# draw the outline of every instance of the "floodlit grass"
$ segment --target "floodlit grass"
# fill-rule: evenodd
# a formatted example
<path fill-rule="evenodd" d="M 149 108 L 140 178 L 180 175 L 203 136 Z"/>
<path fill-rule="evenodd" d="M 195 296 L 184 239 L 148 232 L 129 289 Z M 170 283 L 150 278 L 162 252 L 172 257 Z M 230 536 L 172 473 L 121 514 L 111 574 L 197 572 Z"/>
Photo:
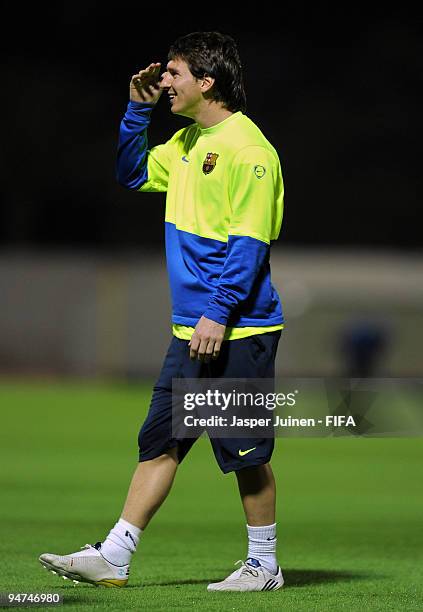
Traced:
<path fill-rule="evenodd" d="M 80 583 L 76 588 L 44 570 L 36 559 L 41 552 L 71 553 L 87 542 L 101 541 L 118 517 L 137 458 L 137 433 L 149 404 L 151 385 L 12 383 L 0 384 L 1 428 L 1 560 L 0 591 L 62 593 L 66 610 L 99 609 L 120 610 L 237 610 L 242 609 L 307 611 L 422 610 L 422 476 L 423 441 L 419 439 L 375 439 L 339 438 L 278 440 L 272 463 L 278 484 L 278 554 L 287 585 L 280 591 L 264 593 L 207 593 L 206 583 L 224 578 L 233 568 L 233 562 L 246 556 L 245 524 L 233 474 L 221 475 L 207 440 L 200 439 L 179 469 L 173 491 L 142 538 L 132 565 L 129 585 L 124 589 L 106 589 Z"/>

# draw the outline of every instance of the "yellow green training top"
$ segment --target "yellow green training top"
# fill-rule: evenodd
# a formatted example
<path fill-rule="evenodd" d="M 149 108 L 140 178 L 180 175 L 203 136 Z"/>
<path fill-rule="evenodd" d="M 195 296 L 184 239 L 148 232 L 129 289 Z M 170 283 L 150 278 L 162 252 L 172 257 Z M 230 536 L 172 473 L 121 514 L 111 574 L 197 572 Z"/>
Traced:
<path fill-rule="evenodd" d="M 121 123 L 117 167 L 118 181 L 127 188 L 144 192 L 154 191 L 167 192 L 165 221 L 167 265 L 171 289 L 173 334 L 189 340 L 201 315 L 227 326 L 225 338 L 232 339 L 283 328 L 283 318 L 281 302 L 270 278 L 270 244 L 279 236 L 283 211 L 283 183 L 280 163 L 276 151 L 255 124 L 240 111 L 208 129 L 194 123 L 178 131 L 165 143 L 148 150 L 147 130 L 153 105 L 129 102 L 127 111 Z"/>

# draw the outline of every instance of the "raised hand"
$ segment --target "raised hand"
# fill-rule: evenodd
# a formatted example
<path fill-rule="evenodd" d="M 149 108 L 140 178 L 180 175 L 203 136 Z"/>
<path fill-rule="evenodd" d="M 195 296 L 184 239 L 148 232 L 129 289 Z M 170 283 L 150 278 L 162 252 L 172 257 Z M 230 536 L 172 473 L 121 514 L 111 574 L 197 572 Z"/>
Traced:
<path fill-rule="evenodd" d="M 130 100 L 136 102 L 140 102 L 156 104 L 163 90 L 159 87 L 161 64 L 159 63 L 151 63 L 148 67 L 142 70 L 138 73 L 132 76 L 130 83 Z"/>

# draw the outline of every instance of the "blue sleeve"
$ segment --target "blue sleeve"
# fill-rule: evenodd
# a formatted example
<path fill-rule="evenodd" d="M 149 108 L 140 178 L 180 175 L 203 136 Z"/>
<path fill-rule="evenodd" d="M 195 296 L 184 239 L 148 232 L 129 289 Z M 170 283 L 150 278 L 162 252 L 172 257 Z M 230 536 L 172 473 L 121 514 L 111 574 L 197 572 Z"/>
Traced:
<path fill-rule="evenodd" d="M 269 260 L 270 246 L 266 242 L 247 236 L 229 235 L 225 263 L 215 291 L 210 299 L 204 316 L 218 323 L 226 325 L 232 311 L 250 295 L 256 278 L 263 265 Z"/>
<path fill-rule="evenodd" d="M 150 122 L 150 115 L 155 105 L 144 103 L 139 103 L 130 101 L 125 114 L 120 125 L 119 141 L 118 145 L 116 175 L 120 185 L 132 190 L 138 190 L 148 179 L 148 172 L 147 165 L 148 153 L 147 128 Z"/>

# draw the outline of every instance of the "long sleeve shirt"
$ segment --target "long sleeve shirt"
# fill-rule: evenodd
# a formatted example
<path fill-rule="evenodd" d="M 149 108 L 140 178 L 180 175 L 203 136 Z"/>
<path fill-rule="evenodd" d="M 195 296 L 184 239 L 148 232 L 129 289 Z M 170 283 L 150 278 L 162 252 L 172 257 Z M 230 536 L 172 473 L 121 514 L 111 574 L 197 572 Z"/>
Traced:
<path fill-rule="evenodd" d="M 283 324 L 281 300 L 271 282 L 270 267 L 270 244 L 279 236 L 283 211 L 283 181 L 278 154 L 259 129 L 246 115 L 239 111 L 212 127 L 204 128 L 194 123 L 178 131 L 165 143 L 148 149 L 147 130 L 153 105 L 131 102 L 121 122 L 117 163 L 117 177 L 120 184 L 130 189 L 142 192 L 167 192 L 165 220 L 166 254 L 172 301 L 172 319 L 174 330 L 194 327 L 202 315 L 241 333 L 232 333 L 231 338 L 282 328 Z"/>

